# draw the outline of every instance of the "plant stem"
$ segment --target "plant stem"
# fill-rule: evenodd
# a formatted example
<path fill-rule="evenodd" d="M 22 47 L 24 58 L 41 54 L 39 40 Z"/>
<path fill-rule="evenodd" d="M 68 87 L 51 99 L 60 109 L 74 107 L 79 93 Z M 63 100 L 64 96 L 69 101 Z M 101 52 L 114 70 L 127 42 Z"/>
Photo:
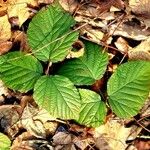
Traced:
<path fill-rule="evenodd" d="M 47 76 L 49 74 L 49 70 L 52 64 L 52 62 L 49 62 L 46 70 L 45 73 Z"/>

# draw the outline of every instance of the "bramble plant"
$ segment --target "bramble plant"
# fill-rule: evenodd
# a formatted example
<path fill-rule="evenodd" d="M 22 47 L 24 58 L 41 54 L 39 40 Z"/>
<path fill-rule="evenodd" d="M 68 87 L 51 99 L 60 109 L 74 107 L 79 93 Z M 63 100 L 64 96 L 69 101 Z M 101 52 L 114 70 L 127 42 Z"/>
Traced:
<path fill-rule="evenodd" d="M 58 4 L 54 4 L 42 10 L 34 17 L 30 23 L 27 33 L 29 45 L 31 47 L 32 53 L 26 54 L 22 52 L 11 52 L 0 57 L 0 77 L 8 88 L 22 92 L 26 92 L 33 89 L 33 96 L 37 104 L 41 107 L 45 108 L 52 115 L 58 118 L 65 119 L 74 119 L 83 125 L 96 127 L 103 123 L 107 114 L 106 104 L 101 100 L 101 96 L 95 92 L 88 89 L 81 88 L 82 86 L 87 85 L 89 86 L 93 84 L 98 80 L 101 79 L 106 71 L 109 61 L 107 52 L 103 51 L 101 46 L 84 40 L 85 50 L 84 55 L 78 58 L 69 59 L 65 59 L 72 47 L 73 43 L 78 40 L 79 33 L 75 30 L 70 30 L 75 24 L 75 22 L 71 15 L 63 10 Z M 150 91 L 150 62 L 143 61 L 137 60 L 139 61 L 131 61 L 120 65 L 110 78 L 107 85 L 108 103 L 114 113 L 121 118 L 128 118 L 137 114 L 143 105 Z M 63 61 L 56 72 L 56 75 L 52 75 L 49 69 L 55 64 L 60 62 Z M 43 62 L 48 65 L 46 73 L 44 74 L 41 62 Z"/>

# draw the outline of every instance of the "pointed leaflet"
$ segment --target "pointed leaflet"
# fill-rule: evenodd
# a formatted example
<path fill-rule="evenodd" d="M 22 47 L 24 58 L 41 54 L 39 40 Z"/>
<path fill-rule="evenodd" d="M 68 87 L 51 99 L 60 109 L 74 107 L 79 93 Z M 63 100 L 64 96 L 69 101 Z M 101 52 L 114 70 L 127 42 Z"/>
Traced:
<path fill-rule="evenodd" d="M 1 56 L 0 57 L 0 77 L 8 87 L 14 90 L 17 90 L 22 92 L 26 92 L 32 89 L 35 83 L 41 75 L 43 71 L 42 72 L 42 67 L 40 63 L 39 63 L 37 59 L 30 55 L 26 56 L 23 53 L 19 52 L 11 52 L 5 55 Z"/>
<path fill-rule="evenodd" d="M 85 125 L 90 126 L 97 127 L 103 123 L 106 115 L 106 107 L 104 103 L 104 102 L 101 101 L 101 96 L 96 93 L 92 91 L 84 89 L 79 89 L 79 91 L 81 98 L 81 107 L 80 111 L 79 118 L 78 122 Z"/>
<path fill-rule="evenodd" d="M 0 133 L 0 150 L 10 150 L 11 142 L 9 138 L 5 135 L 2 133 Z"/>
<path fill-rule="evenodd" d="M 54 4 L 50 6 L 45 10 L 41 10 L 32 20 L 29 26 L 28 32 L 27 32 L 29 44 L 32 49 L 32 51 L 37 58 L 43 61 L 47 61 L 56 62 L 63 60 L 66 57 L 70 50 L 73 43 L 77 40 L 78 36 L 78 33 L 70 30 L 70 27 L 74 25 L 75 21 L 74 20 L 70 14 L 62 10 L 62 8 L 57 4 L 58 5 Z"/>
<path fill-rule="evenodd" d="M 84 56 L 79 58 L 70 60 L 63 64 L 63 65 L 58 72 L 60 74 L 67 77 L 76 85 L 90 85 L 94 83 L 94 82 L 102 77 L 105 72 L 108 62 L 108 55 L 104 52 L 102 52 L 102 48 L 98 45 L 91 42 L 85 42 L 85 52 Z"/>
<path fill-rule="evenodd" d="M 140 109 L 144 103 L 144 102 L 148 96 L 150 89 L 150 62 L 140 61 L 133 61 L 124 64 L 118 67 L 116 71 L 111 77 L 109 80 L 108 85 L 108 89 L 109 103 L 113 111 L 120 117 L 124 118 L 131 117 L 137 114 Z"/>
<path fill-rule="evenodd" d="M 34 89 L 34 98 L 38 105 L 44 108 L 48 111 L 55 117 L 63 119 L 77 119 L 79 114 L 80 102 L 80 97 L 78 92 L 71 81 L 65 77 L 56 75 L 54 76 L 42 76 L 37 82 Z"/>

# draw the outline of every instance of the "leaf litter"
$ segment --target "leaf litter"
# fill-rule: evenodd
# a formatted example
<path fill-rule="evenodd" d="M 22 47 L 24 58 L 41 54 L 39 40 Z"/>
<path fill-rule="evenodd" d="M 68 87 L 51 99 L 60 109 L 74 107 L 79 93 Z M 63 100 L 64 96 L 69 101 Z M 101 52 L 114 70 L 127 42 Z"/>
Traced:
<path fill-rule="evenodd" d="M 23 106 L 22 103 L 22 99 L 23 95 L 19 96 L 17 92 L 7 90 L 5 86 L 0 86 L 1 98 L 2 96 L 3 101 L 0 107 L 1 121 L 0 129 L 3 129 L 3 132 L 8 135 L 13 142 L 12 143 L 11 149 L 38 149 L 38 144 L 42 150 L 45 146 L 49 149 L 105 149 L 109 150 L 122 149 L 131 149 L 144 150 L 149 149 L 147 132 L 145 132 L 148 126 L 149 108 L 150 106 L 149 99 L 141 111 L 135 120 L 120 120 L 110 113 L 107 120 L 104 125 L 94 129 L 85 127 L 71 123 L 67 121 L 63 121 L 52 117 L 44 110 L 39 110 L 34 102 L 29 100 L 29 96 Z M 80 34 L 82 38 L 102 45 L 106 48 L 111 56 L 110 61 L 110 65 L 114 68 L 117 63 L 112 62 L 119 56 L 119 63 L 125 59 L 138 60 L 150 60 L 150 40 L 149 42 L 150 34 L 150 14 L 149 7 L 150 1 L 148 0 L 140 1 L 142 0 L 130 0 L 126 1 L 120 0 L 115 1 L 113 0 L 108 1 L 94 0 L 83 0 L 79 1 L 75 0 L 60 0 L 60 3 L 65 10 L 69 11 L 77 22 L 76 28 L 80 29 Z M 0 55 L 4 54 L 16 47 L 18 42 L 21 49 L 26 51 L 30 51 L 26 41 L 26 30 L 23 28 L 26 26 L 26 22 L 43 6 L 49 5 L 54 1 L 44 0 L 35 1 L 33 0 L 21 2 L 19 1 L 8 0 L 7 2 L 3 1 L 0 1 Z M 18 98 L 20 102 L 15 102 L 11 105 L 5 104 L 6 98 L 12 98 L 12 95 Z M 78 54 L 82 56 L 82 51 Z M 67 56 L 71 58 L 75 56 Z M 40 136 L 41 140 L 37 140 Z M 15 28 L 17 25 L 19 28 Z M 145 139 L 147 142 L 143 142 Z"/>

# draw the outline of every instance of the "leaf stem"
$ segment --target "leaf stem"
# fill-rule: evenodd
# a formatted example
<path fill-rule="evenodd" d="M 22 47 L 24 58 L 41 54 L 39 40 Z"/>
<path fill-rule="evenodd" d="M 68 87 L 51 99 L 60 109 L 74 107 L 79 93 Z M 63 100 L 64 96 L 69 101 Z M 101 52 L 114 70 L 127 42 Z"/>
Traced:
<path fill-rule="evenodd" d="M 47 76 L 49 74 L 49 70 L 52 64 L 52 62 L 49 62 L 46 70 L 45 73 Z"/>

